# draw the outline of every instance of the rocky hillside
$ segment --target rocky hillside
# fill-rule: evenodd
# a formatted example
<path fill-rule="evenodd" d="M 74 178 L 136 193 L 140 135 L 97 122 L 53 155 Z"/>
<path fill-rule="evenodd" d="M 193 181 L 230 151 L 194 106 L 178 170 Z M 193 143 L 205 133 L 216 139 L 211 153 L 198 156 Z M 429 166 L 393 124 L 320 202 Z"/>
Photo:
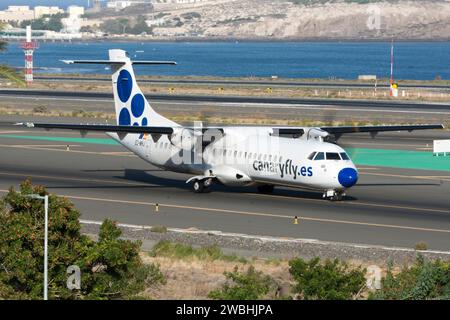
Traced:
<path fill-rule="evenodd" d="M 390 38 L 423 40 L 430 39 L 450 39 L 450 0 L 405 0 L 387 1 L 365 0 L 212 0 L 194 6 L 184 5 L 173 7 L 155 5 L 155 12 L 149 16 L 149 23 L 155 22 L 153 32 L 156 38 L 187 37 L 198 37 L 224 39 L 262 39 L 266 40 L 313 39 L 390 39 Z"/>

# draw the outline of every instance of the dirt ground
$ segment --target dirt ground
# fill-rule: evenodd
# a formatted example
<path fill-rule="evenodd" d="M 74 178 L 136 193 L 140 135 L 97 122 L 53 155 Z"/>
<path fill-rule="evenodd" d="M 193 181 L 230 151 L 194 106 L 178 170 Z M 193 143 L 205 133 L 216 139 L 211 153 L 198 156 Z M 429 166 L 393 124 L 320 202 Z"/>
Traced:
<path fill-rule="evenodd" d="M 278 291 L 275 297 L 268 297 L 273 298 L 293 295 L 290 291 L 291 287 L 294 283 L 292 278 L 289 273 L 288 260 L 251 258 L 247 263 L 237 262 L 231 262 L 219 260 L 210 261 L 193 258 L 187 259 L 181 259 L 161 257 L 150 257 L 148 253 L 143 252 L 141 255 L 144 263 L 155 263 L 159 265 L 161 270 L 165 276 L 167 283 L 147 290 L 145 293 L 153 299 L 158 299 L 165 300 L 170 299 L 185 300 L 208 299 L 208 293 L 213 290 L 220 288 L 226 281 L 224 274 L 225 271 L 232 272 L 237 265 L 239 271 L 246 271 L 250 265 L 254 266 L 257 271 L 261 271 L 265 274 L 270 276 L 279 284 Z M 350 266 L 361 266 L 365 268 L 370 266 L 357 261 L 349 261 Z M 383 277 L 386 272 L 386 266 L 380 266 Z M 367 291 L 361 294 L 361 298 L 367 297 Z M 395 267 L 394 273 L 400 271 L 400 267 Z"/>

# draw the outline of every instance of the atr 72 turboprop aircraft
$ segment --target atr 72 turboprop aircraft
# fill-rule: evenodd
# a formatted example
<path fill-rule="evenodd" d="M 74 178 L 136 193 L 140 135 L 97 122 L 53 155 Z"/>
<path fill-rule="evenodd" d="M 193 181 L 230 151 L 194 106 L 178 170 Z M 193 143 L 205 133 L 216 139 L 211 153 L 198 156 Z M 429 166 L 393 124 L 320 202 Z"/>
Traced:
<path fill-rule="evenodd" d="M 78 130 L 84 137 L 88 131 L 103 132 L 149 163 L 166 170 L 195 175 L 186 182 L 192 183 L 194 192 L 206 192 L 213 183 L 220 183 L 227 186 L 256 186 L 260 192 L 271 192 L 276 185 L 312 189 L 323 192 L 323 197 L 332 200 L 341 200 L 346 191 L 358 182 L 358 171 L 346 152 L 339 146 L 330 140 L 334 135 L 335 141 L 343 134 L 358 132 L 367 132 L 373 134 L 384 131 L 409 131 L 425 129 L 443 129 L 442 125 L 422 125 L 335 127 L 264 127 L 242 126 L 222 127 L 182 126 L 155 112 L 145 98 L 136 81 L 132 65 L 177 64 L 169 61 L 131 61 L 128 54 L 122 50 L 109 50 L 109 60 L 63 60 L 69 64 L 102 64 L 111 66 L 114 97 L 117 125 L 34 123 L 19 124 L 37 128 Z"/>

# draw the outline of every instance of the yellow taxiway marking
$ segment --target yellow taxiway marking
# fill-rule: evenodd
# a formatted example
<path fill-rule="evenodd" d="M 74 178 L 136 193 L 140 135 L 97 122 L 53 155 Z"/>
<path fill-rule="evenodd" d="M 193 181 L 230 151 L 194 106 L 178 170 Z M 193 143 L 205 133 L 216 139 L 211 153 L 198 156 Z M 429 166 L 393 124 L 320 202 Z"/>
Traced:
<path fill-rule="evenodd" d="M 148 183 L 144 183 L 120 181 L 100 179 L 75 178 L 60 176 L 56 177 L 54 176 L 18 173 L 6 172 L 0 172 L 0 175 L 15 176 L 50 179 L 54 180 L 58 180 L 77 181 L 94 183 L 109 183 L 121 185 L 129 185 L 152 186 L 153 184 Z M 437 209 L 427 208 L 413 207 L 392 205 L 371 203 L 369 202 L 345 202 L 334 202 L 341 206 L 349 205 L 358 206 L 368 206 L 385 208 L 409 210 L 414 211 L 430 212 L 450 214 L 450 210 Z M 297 201 L 301 201 L 318 202 L 323 203 L 326 201 L 322 199 L 301 198 L 288 196 L 279 195 L 275 195 L 252 193 L 237 193 L 239 194 L 256 197 L 263 197 L 279 199 L 288 199 Z"/>
<path fill-rule="evenodd" d="M 401 229 L 408 230 L 444 233 L 450 233 L 450 230 L 419 227 L 404 226 L 398 225 L 384 224 L 364 222 L 343 220 L 318 218 L 303 216 L 298 216 L 301 221 L 308 221 L 330 223 L 353 225 L 387 228 Z M 225 213 L 236 214 L 250 216 L 254 216 L 278 218 L 293 220 L 291 215 L 284 215 L 260 212 L 242 211 L 225 209 L 191 206 L 171 204 L 158 203 L 159 207 L 163 207 L 199 211 Z M 92 201 L 128 204 L 148 206 L 155 206 L 157 203 L 150 202 L 134 201 L 102 198 L 88 197 L 64 195 L 57 195 L 61 197 L 65 197 L 70 199 Z M 0 190 L 0 192 L 6 193 L 9 190 Z"/>
<path fill-rule="evenodd" d="M 40 178 L 56 180 L 62 180 L 75 181 L 86 182 L 109 183 L 123 185 L 130 185 L 137 186 L 135 185 L 146 186 L 151 186 L 151 184 L 145 183 L 138 183 L 122 181 L 107 180 L 101 179 L 81 178 L 61 177 L 57 177 L 45 175 L 27 174 L 20 173 L 0 172 L 0 175 L 7 176 L 18 176 L 36 178 Z"/>
<path fill-rule="evenodd" d="M 137 157 L 137 156 L 129 152 L 125 154 L 123 153 L 125 152 L 98 152 L 90 151 L 74 150 L 58 149 L 42 147 L 36 147 L 33 145 L 6 145 L 0 144 L 0 147 L 8 148 L 16 148 L 32 150 L 43 150 L 48 151 L 78 153 L 84 154 L 105 155 L 119 156 L 132 157 Z M 71 147 L 74 146 L 69 144 Z M 68 145 L 63 145 L 66 146 Z"/>
<path fill-rule="evenodd" d="M 426 211 L 439 213 L 443 213 L 450 214 L 450 210 L 437 209 L 427 208 L 414 207 L 402 206 L 382 204 L 371 203 L 367 202 L 352 202 L 347 201 L 343 202 L 333 202 L 334 204 L 342 206 L 348 205 L 359 206 L 370 206 L 386 208 L 399 209 L 405 209 L 415 211 L 419 211 L 426 212 Z M 287 196 L 277 195 L 273 195 L 253 193 L 245 193 L 243 194 L 261 197 L 268 197 L 288 199 L 294 200 L 323 202 L 326 200 L 320 199 L 315 199 L 299 198 Z"/>

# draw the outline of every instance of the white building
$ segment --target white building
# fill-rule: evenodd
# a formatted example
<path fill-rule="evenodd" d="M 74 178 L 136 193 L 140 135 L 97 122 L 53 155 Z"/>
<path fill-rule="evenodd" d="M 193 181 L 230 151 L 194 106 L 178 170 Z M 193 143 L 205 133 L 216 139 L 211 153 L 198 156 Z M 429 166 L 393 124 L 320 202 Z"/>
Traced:
<path fill-rule="evenodd" d="M 132 5 L 134 3 L 131 1 L 109 1 L 107 4 L 107 8 L 111 9 L 120 10 L 124 9 Z"/>
<path fill-rule="evenodd" d="M 85 11 L 84 7 L 81 6 L 77 6 L 73 5 L 68 7 L 67 12 L 69 16 L 80 16 L 84 15 Z"/>
<path fill-rule="evenodd" d="M 0 12 L 0 21 L 5 22 L 19 22 L 19 23 L 26 20 L 33 20 L 34 18 L 34 11 L 29 8 L 31 7 L 27 6 L 8 6 L 7 10 L 1 11 Z"/>
<path fill-rule="evenodd" d="M 82 21 L 83 21 L 81 17 L 84 13 L 84 7 L 74 6 L 69 6 L 66 12 L 70 15 L 68 17 L 61 20 L 62 24 L 63 24 L 63 28 L 62 32 L 64 33 L 75 34 L 79 34 L 82 25 Z"/>
<path fill-rule="evenodd" d="M 7 22 L 21 22 L 27 20 L 31 20 L 38 19 L 45 15 L 52 15 L 62 13 L 64 13 L 64 10 L 58 7 L 54 6 L 48 7 L 50 6 L 36 6 L 33 10 L 28 6 L 10 6 L 5 10 L 0 12 L 0 21 Z"/>

